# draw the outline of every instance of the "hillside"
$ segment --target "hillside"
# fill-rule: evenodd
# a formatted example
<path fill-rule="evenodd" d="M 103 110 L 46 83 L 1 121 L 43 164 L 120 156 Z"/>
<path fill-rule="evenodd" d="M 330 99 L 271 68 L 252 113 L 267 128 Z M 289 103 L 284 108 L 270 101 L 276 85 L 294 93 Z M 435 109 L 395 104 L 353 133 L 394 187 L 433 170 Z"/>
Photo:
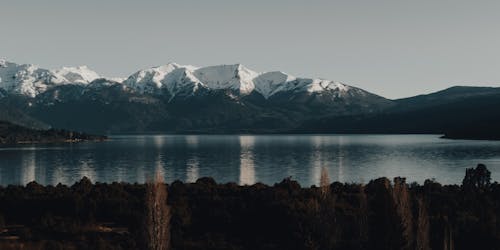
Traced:
<path fill-rule="evenodd" d="M 395 100 L 395 106 L 380 113 L 371 115 L 334 117 L 326 117 L 305 122 L 296 132 L 313 131 L 317 133 L 412 133 L 420 134 L 424 133 L 435 134 L 453 134 L 455 138 L 462 138 L 462 135 L 480 133 L 482 138 L 493 138 L 500 124 L 500 89 L 494 88 L 455 87 L 450 89 L 424 96 Z"/>
<path fill-rule="evenodd" d="M 103 136 L 90 135 L 83 133 L 74 132 L 63 130 L 58 130 L 54 129 L 42 130 L 31 129 L 0 120 L 0 144 L 30 143 L 45 143 L 66 142 L 93 141 L 97 141 L 107 139 Z"/>

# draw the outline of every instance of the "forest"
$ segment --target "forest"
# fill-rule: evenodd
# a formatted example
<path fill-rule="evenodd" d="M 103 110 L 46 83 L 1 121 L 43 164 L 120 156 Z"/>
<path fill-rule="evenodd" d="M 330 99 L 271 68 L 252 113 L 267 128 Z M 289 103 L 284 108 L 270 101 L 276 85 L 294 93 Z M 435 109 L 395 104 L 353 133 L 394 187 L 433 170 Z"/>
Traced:
<path fill-rule="evenodd" d="M 167 185 L 158 180 L 142 184 L 116 183 L 93 183 L 87 177 L 70 186 L 60 184 L 43 186 L 33 182 L 23 186 L 10 185 L 0 188 L 0 249 L 351 249 L 500 249 L 500 184 L 491 181 L 491 174 L 484 165 L 480 164 L 475 168 L 467 169 L 462 185 L 442 185 L 432 180 L 426 180 L 423 184 L 407 183 L 405 178 L 398 177 L 393 179 L 379 178 L 364 184 L 329 182 L 328 174 L 322 173 L 320 186 L 301 187 L 299 183 L 289 178 L 270 186 L 258 183 L 250 186 L 240 186 L 234 183 L 218 184 L 211 178 L 202 178 L 193 183 L 174 182 Z"/>
<path fill-rule="evenodd" d="M 34 129 L 21 126 L 4 121 L 0 121 L 0 144 L 7 144 L 30 143 L 55 143 L 70 142 L 93 141 L 102 141 L 108 138 L 105 136 L 92 135 L 80 132 L 77 132 L 59 129 Z"/>

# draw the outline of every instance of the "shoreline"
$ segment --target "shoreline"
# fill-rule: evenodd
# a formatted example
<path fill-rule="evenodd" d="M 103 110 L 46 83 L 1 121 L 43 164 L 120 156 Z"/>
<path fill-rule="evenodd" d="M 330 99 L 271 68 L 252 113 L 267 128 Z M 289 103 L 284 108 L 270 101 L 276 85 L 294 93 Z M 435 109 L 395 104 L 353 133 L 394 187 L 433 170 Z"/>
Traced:
<path fill-rule="evenodd" d="M 0 121 L 0 145 L 30 144 L 55 143 L 76 143 L 88 141 L 93 141 L 97 142 L 106 140 L 109 137 L 102 135 L 97 135 L 80 132 L 58 129 L 39 130 L 25 127 L 4 121 Z"/>
<path fill-rule="evenodd" d="M 76 139 L 56 140 L 52 140 L 32 141 L 17 141 L 13 143 L 0 143 L 1 144 L 6 145 L 13 144 L 11 145 L 22 144 L 62 144 L 73 143 L 92 142 L 99 142 L 108 141 L 111 139 L 109 138 L 105 138 L 101 139 Z"/>
<path fill-rule="evenodd" d="M 471 140 L 488 141 L 500 141 L 500 137 L 495 137 L 471 136 L 450 136 L 444 135 L 440 137 L 441 139 L 456 140 Z"/>

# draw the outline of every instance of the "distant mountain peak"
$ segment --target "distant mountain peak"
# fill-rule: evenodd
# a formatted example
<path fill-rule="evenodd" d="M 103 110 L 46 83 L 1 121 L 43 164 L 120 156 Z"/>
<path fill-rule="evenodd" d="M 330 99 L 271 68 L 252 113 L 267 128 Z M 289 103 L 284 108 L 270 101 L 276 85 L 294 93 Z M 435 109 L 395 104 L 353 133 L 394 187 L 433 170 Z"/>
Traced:
<path fill-rule="evenodd" d="M 96 72 L 90 69 L 85 65 L 81 66 L 73 67 L 64 67 L 52 71 L 59 84 L 62 83 L 68 83 L 66 84 L 76 83 L 87 84 L 91 82 L 96 79 L 99 79 L 100 77 Z"/>
<path fill-rule="evenodd" d="M 267 99 L 280 92 L 303 93 L 315 94 L 325 92 L 338 92 L 335 96 L 339 96 L 350 91 L 352 87 L 340 82 L 319 79 L 299 78 L 280 71 L 275 71 L 259 73 L 250 69 L 239 63 L 200 67 L 189 65 L 183 65 L 173 62 L 140 70 L 126 78 L 107 78 L 111 81 L 121 83 L 134 92 L 160 95 L 166 92 L 172 97 L 182 93 L 186 95 L 193 95 L 201 88 L 209 90 L 229 90 L 232 97 L 248 95 L 255 92 Z M 0 88 L 9 92 L 33 97 L 55 86 L 67 84 L 87 85 L 93 81 L 102 77 L 87 66 L 65 67 L 54 70 L 47 70 L 31 64 L 25 64 L 21 65 L 9 62 L 5 60 L 0 60 Z"/>
<path fill-rule="evenodd" d="M 0 62 L 0 87 L 6 91 L 12 93 L 34 97 L 39 94 L 44 92 L 54 86 L 65 84 L 87 84 L 100 77 L 97 73 L 91 70 L 87 66 L 71 67 L 65 67 L 54 70 L 43 69 L 33 64 L 17 64 L 4 60 Z"/>
<path fill-rule="evenodd" d="M 194 76 L 202 82 L 210 89 L 230 89 L 235 90 L 244 95 L 251 93 L 255 88 L 253 80 L 259 74 L 239 64 L 235 64 L 231 65 L 223 65 L 211 66 L 200 68 L 194 71 Z"/>
<path fill-rule="evenodd" d="M 311 84 L 308 85 L 307 90 L 309 92 L 320 92 L 332 90 L 337 90 L 340 92 L 345 92 L 350 91 L 351 87 L 343 83 L 334 81 L 319 79 L 309 79 L 307 80 L 311 80 Z"/>
<path fill-rule="evenodd" d="M 177 69 L 182 69 L 191 70 L 195 68 L 194 66 L 186 65 L 182 65 L 175 63 L 168 63 L 168 64 L 157 66 L 151 68 L 140 70 L 128 77 L 128 78 L 122 82 L 127 86 L 142 93 L 155 93 L 164 86 L 164 81 L 168 75 Z"/>
<path fill-rule="evenodd" d="M 256 86 L 256 90 L 260 93 L 266 98 L 268 98 L 277 92 L 289 89 L 291 88 L 287 86 L 287 83 L 296 80 L 296 77 L 290 75 L 280 71 L 273 71 L 271 72 L 267 72 L 263 73 L 258 76 L 253 80 Z"/>

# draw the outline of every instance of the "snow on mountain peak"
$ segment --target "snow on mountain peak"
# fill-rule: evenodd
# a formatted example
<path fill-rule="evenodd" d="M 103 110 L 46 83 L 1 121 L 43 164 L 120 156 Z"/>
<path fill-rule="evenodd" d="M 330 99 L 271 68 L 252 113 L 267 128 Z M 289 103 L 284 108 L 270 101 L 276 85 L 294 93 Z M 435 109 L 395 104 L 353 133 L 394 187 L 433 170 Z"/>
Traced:
<path fill-rule="evenodd" d="M 100 77 L 96 72 L 91 70 L 86 66 L 80 66 L 76 67 L 63 67 L 60 69 L 50 71 L 55 75 L 51 82 L 58 84 L 63 84 L 74 83 L 87 84 Z"/>
<path fill-rule="evenodd" d="M 194 70 L 195 68 L 194 66 L 186 65 L 180 65 L 176 63 L 168 63 L 168 64 L 155 67 L 138 71 L 126 79 L 123 83 L 124 84 L 133 89 L 137 90 L 142 93 L 154 93 L 159 89 L 163 87 L 163 80 L 172 72 L 177 69 L 183 68 L 189 70 Z"/>
<path fill-rule="evenodd" d="M 240 64 L 235 64 L 233 65 L 223 65 L 211 66 L 200 68 L 194 71 L 194 75 L 210 89 L 231 89 L 239 91 L 240 94 L 248 94 L 254 90 L 255 86 L 253 82 L 253 79 L 258 76 L 258 73 L 252 71 Z"/>
<path fill-rule="evenodd" d="M 165 76 L 165 78 L 161 81 L 162 85 L 166 88 L 173 97 L 179 93 L 183 91 L 189 91 L 192 93 L 196 92 L 200 87 L 205 85 L 201 81 L 194 76 L 192 67 L 186 68 L 188 67 L 181 67 L 174 70 Z"/>
<path fill-rule="evenodd" d="M 166 89 L 170 94 L 174 96 L 181 91 L 186 91 L 185 86 L 192 87 L 193 92 L 202 86 L 208 89 L 217 90 L 225 90 L 229 89 L 235 91 L 241 95 L 248 95 L 254 91 L 263 95 L 266 99 L 279 92 L 286 91 L 317 93 L 325 91 L 336 91 L 341 95 L 351 88 L 347 85 L 337 82 L 319 79 L 298 78 L 280 71 L 258 73 L 247 68 L 241 64 L 223 65 L 208 66 L 199 68 L 192 66 L 184 66 L 173 63 L 170 63 L 165 65 L 139 71 L 134 74 L 122 83 L 142 93 L 156 93 L 161 89 Z"/>
<path fill-rule="evenodd" d="M 91 81 L 100 77 L 96 73 L 85 66 L 77 67 L 66 67 L 56 70 L 46 70 L 32 64 L 19 64 L 8 62 L 4 60 L 1 62 L 0 73 L 0 88 L 8 92 L 34 97 L 39 94 L 54 86 L 64 84 L 87 84 Z"/>
<path fill-rule="evenodd" d="M 279 71 L 269 72 L 263 73 L 258 76 L 253 80 L 256 87 L 256 91 L 262 94 L 266 98 L 268 98 L 275 93 L 286 89 L 286 83 L 295 80 L 296 78 L 283 72 Z"/>
<path fill-rule="evenodd" d="M 333 91 L 340 95 L 347 93 L 352 87 L 339 82 L 319 79 L 297 78 L 283 72 L 277 71 L 258 73 L 247 68 L 240 64 L 208 66 L 199 68 L 191 65 L 181 65 L 174 62 L 163 65 L 137 71 L 126 79 L 108 78 L 111 82 L 120 83 L 140 93 L 161 94 L 165 89 L 173 97 L 180 93 L 191 95 L 201 87 L 214 90 L 233 90 L 232 95 L 247 95 L 255 91 L 261 94 L 266 99 L 279 92 L 296 92 L 319 93 L 325 91 Z M 41 69 L 35 65 L 29 64 L 20 65 L 0 59 L 0 88 L 8 92 L 34 97 L 52 87 L 65 84 L 72 84 L 87 85 L 97 79 L 102 79 L 99 75 L 86 66 L 72 67 L 64 67 L 54 70 Z"/>
<path fill-rule="evenodd" d="M 111 81 L 120 83 L 124 82 L 127 78 L 121 77 L 108 77 L 110 78 L 105 78 Z"/>
<path fill-rule="evenodd" d="M 331 81 L 327 80 L 319 79 L 309 79 L 307 80 L 312 81 L 306 86 L 307 91 L 311 93 L 320 92 L 327 90 L 337 90 L 340 92 L 344 92 L 349 91 L 350 87 L 340 82 Z"/>
<path fill-rule="evenodd" d="M 0 88 L 4 89 L 5 91 L 23 95 L 34 96 L 46 90 L 48 85 L 46 83 L 51 74 L 48 70 L 41 69 L 34 65 L 30 64 L 19 65 L 17 64 L 4 61 L 3 65 L 0 69 Z"/>

